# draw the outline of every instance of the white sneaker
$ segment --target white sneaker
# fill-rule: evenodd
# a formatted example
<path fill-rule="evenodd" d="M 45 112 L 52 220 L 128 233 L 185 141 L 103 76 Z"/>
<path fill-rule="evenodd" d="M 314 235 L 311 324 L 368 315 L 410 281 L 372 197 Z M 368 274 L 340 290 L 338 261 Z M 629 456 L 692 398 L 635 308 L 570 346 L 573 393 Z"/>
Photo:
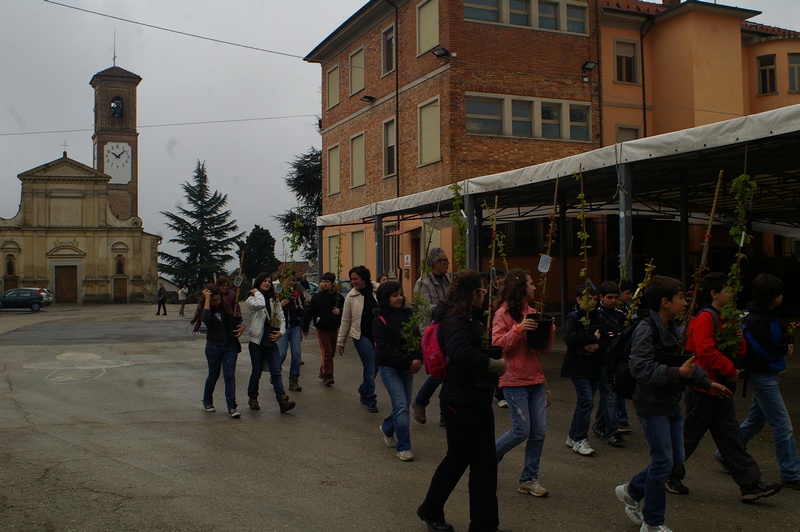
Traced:
<path fill-rule="evenodd" d="M 497 406 L 500 408 L 508 408 L 508 404 L 506 400 L 502 399 L 497 401 Z"/>
<path fill-rule="evenodd" d="M 643 518 L 640 507 L 641 501 L 639 503 L 633 499 L 628 492 L 628 483 L 620 485 L 615 488 L 616 497 L 625 504 L 625 511 L 630 520 L 636 524 L 640 524 L 643 523 Z"/>
<path fill-rule="evenodd" d="M 588 440 L 584 439 L 576 442 L 573 447 L 573 451 L 578 454 L 582 456 L 592 456 L 595 452 L 593 448 L 589 445 Z"/>
<path fill-rule="evenodd" d="M 545 488 L 539 483 L 538 479 L 534 479 L 529 481 L 524 482 L 519 484 L 518 491 L 522 493 L 530 494 L 537 497 L 544 497 L 548 495 L 549 491 Z"/>
<path fill-rule="evenodd" d="M 573 448 L 575 445 L 577 443 L 568 436 L 566 439 L 566 446 L 570 448 Z"/>
<path fill-rule="evenodd" d="M 381 433 L 387 446 L 391 448 L 395 448 L 397 444 L 397 441 L 396 436 L 387 436 L 384 432 L 381 425 L 380 427 L 379 425 L 379 430 Z"/>
<path fill-rule="evenodd" d="M 397 457 L 402 461 L 412 461 L 414 458 L 412 453 L 409 449 L 404 451 L 400 451 L 396 453 Z"/>
<path fill-rule="evenodd" d="M 648 525 L 643 521 L 639 532 L 672 532 L 672 530 L 664 525 L 656 525 L 654 526 Z"/>

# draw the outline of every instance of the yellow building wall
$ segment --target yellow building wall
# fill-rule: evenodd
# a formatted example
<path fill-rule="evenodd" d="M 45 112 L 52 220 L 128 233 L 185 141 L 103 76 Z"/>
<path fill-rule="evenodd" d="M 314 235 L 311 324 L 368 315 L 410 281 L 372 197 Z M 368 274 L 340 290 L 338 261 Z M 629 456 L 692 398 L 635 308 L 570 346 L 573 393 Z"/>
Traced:
<path fill-rule="evenodd" d="M 791 105 L 800 104 L 800 92 L 789 93 L 788 66 L 788 53 L 800 53 L 800 37 L 760 42 L 743 48 L 742 61 L 743 85 L 747 90 L 745 106 L 748 114 L 753 114 Z M 758 75 L 757 60 L 758 56 L 776 54 L 776 76 L 777 94 L 758 95 Z"/>

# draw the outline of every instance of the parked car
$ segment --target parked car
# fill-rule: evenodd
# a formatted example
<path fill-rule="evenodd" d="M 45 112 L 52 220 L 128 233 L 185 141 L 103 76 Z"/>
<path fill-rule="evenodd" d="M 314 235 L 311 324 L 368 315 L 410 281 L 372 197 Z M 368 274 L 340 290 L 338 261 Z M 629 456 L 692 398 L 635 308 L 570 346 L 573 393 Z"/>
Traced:
<path fill-rule="evenodd" d="M 4 309 L 21 308 L 30 308 L 33 312 L 38 312 L 44 304 L 42 295 L 37 288 L 17 288 L 6 291 L 0 299 L 0 308 Z"/>
<path fill-rule="evenodd" d="M 37 290 L 42 297 L 42 301 L 44 306 L 48 306 L 54 302 L 54 298 L 52 294 L 48 289 L 44 288 L 29 288 L 27 289 Z"/>

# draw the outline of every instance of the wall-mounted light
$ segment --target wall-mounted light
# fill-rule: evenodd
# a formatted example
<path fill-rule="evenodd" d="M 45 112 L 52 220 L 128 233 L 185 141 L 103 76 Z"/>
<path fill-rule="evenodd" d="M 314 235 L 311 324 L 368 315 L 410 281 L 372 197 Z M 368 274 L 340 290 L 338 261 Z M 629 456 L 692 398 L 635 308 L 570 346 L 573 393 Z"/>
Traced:
<path fill-rule="evenodd" d="M 589 82 L 589 75 L 598 65 L 598 63 L 594 61 L 588 60 L 583 63 L 582 68 L 582 80 L 585 84 Z"/>
<path fill-rule="evenodd" d="M 450 51 L 445 48 L 441 46 L 440 46 L 430 51 L 432 54 L 438 58 L 449 58 L 450 56 Z"/>
<path fill-rule="evenodd" d="M 375 101 L 376 99 L 376 97 L 369 95 L 363 95 L 361 98 L 360 96 L 360 100 L 365 102 L 367 103 L 371 103 Z"/>

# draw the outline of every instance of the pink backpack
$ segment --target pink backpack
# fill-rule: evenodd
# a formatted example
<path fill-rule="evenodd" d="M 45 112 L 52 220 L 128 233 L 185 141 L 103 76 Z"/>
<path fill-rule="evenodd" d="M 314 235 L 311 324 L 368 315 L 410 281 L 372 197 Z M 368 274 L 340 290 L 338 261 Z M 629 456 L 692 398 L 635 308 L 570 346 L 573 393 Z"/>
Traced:
<path fill-rule="evenodd" d="M 424 331 L 421 341 L 423 360 L 424 366 L 427 374 L 434 379 L 439 380 L 444 380 L 449 359 L 444 354 L 440 348 L 437 335 L 439 322 L 429 324 Z"/>

